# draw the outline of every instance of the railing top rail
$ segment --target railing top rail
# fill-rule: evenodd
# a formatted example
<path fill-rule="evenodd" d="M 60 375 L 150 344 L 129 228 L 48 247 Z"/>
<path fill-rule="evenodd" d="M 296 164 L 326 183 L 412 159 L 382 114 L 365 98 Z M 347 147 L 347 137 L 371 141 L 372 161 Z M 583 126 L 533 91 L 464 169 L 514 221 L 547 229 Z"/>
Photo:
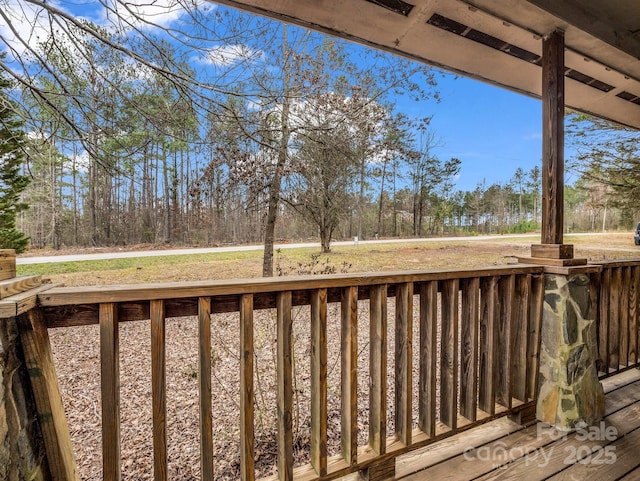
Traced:
<path fill-rule="evenodd" d="M 635 259 L 615 259 L 611 260 L 591 261 L 590 264 L 593 265 L 600 265 L 605 268 L 624 267 L 631 267 L 640 265 L 640 257 Z"/>
<path fill-rule="evenodd" d="M 364 286 L 410 282 L 423 282 L 436 280 L 459 279 L 517 274 L 542 274 L 544 267 L 533 265 L 514 264 L 500 266 L 412 271 L 403 271 L 379 273 L 338 274 L 319 276 L 296 276 L 244 279 L 212 280 L 204 281 L 159 283 L 78 287 L 56 287 L 48 290 L 37 297 L 40 306 L 57 306 L 119 302 L 129 302 L 162 299 L 170 299 L 277 292 L 356 286 Z"/>

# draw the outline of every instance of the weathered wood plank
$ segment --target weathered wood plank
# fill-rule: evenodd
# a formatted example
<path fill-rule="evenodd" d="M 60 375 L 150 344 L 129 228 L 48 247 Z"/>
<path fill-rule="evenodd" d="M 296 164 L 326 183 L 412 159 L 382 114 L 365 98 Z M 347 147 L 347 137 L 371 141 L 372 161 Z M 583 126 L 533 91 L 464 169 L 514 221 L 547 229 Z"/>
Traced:
<path fill-rule="evenodd" d="M 17 277 L 16 276 L 16 268 L 15 251 L 13 255 L 6 255 L 0 256 L 0 280 L 5 280 Z"/>
<path fill-rule="evenodd" d="M 357 359 L 358 313 L 358 287 L 350 287 L 343 290 L 341 305 L 341 362 L 342 366 L 341 375 L 341 454 L 347 464 L 352 465 L 357 463 L 357 440 L 358 436 L 357 411 Z"/>
<path fill-rule="evenodd" d="M 474 479 L 486 473 L 495 472 L 498 463 L 507 463 L 516 460 L 525 453 L 533 452 L 538 448 L 548 445 L 554 434 L 553 428 L 544 426 L 539 432 L 533 427 L 523 429 L 493 442 L 486 443 L 482 436 L 482 431 L 478 432 L 478 439 L 475 444 L 472 436 L 465 437 L 461 442 L 465 448 L 465 452 L 407 478 L 402 481 L 441 480 L 446 479 L 458 481 Z M 487 453 L 496 453 L 495 457 L 487 454 Z"/>
<path fill-rule="evenodd" d="M 531 308 L 530 304 L 531 300 L 530 292 L 531 288 L 531 276 L 527 275 L 521 275 L 515 277 L 515 283 L 512 330 L 513 352 L 512 363 L 511 394 L 514 398 L 523 402 L 527 402 L 527 385 L 528 381 L 527 377 L 528 355 L 529 319 Z"/>
<path fill-rule="evenodd" d="M 609 362 L 608 362 L 610 370 L 618 371 L 620 367 L 620 314 L 622 287 L 622 267 L 612 269 L 610 290 L 607 294 L 610 300 L 609 309 Z"/>
<path fill-rule="evenodd" d="M 53 479 L 63 481 L 75 481 L 79 479 L 67 422 L 54 363 L 46 322 L 41 311 L 35 309 L 17 318 L 17 322 L 26 366 L 34 395 L 41 430 L 50 471 Z"/>
<path fill-rule="evenodd" d="M 492 277 L 490 278 L 481 280 L 481 306 L 480 329 L 480 348 L 479 371 L 479 408 L 492 415 L 495 413 L 495 403 L 496 395 L 495 391 L 497 335 L 497 319 L 499 314 L 498 289 L 498 277 Z"/>
<path fill-rule="evenodd" d="M 374 452 L 381 455 L 386 453 L 386 423 L 387 387 L 387 285 L 380 285 L 372 288 L 370 303 L 370 387 L 369 424 L 369 445 Z"/>
<path fill-rule="evenodd" d="M 430 437 L 434 437 L 436 433 L 436 401 L 437 337 L 438 309 L 438 281 L 431 281 L 420 285 L 420 359 L 419 382 L 419 428 Z"/>
<path fill-rule="evenodd" d="M 527 352 L 527 379 L 526 396 L 528 400 L 536 399 L 538 394 L 539 362 L 540 357 L 541 335 L 542 314 L 544 299 L 544 275 L 531 275 L 530 288 L 530 304 L 528 331 Z"/>
<path fill-rule="evenodd" d="M 253 481 L 255 477 L 254 416 L 254 333 L 253 310 L 253 295 L 246 294 L 242 296 L 240 307 L 240 347 L 241 351 L 240 362 L 240 472 L 242 481 Z"/>
<path fill-rule="evenodd" d="M 612 285 L 611 280 L 612 269 L 604 268 L 602 272 L 601 279 L 599 286 L 599 315 L 597 328 L 598 338 L 598 369 L 605 374 L 609 372 L 609 341 L 610 307 L 610 298 L 609 293 Z"/>
<path fill-rule="evenodd" d="M 442 304 L 441 355 L 440 366 L 441 370 L 440 389 L 440 421 L 454 431 L 457 427 L 457 414 L 458 410 L 457 401 L 458 365 L 458 333 L 459 311 L 458 297 L 459 285 L 458 279 L 442 281 L 441 288 Z"/>
<path fill-rule="evenodd" d="M 500 405 L 510 408 L 512 404 L 511 387 L 512 365 L 512 332 L 513 314 L 515 302 L 515 276 L 508 275 L 500 278 L 498 284 L 499 312 L 498 320 L 497 324 L 498 328 L 497 344 L 498 348 L 497 352 L 496 389 L 496 400 Z"/>
<path fill-rule="evenodd" d="M 4 299 L 0 300 L 0 319 L 5 318 L 18 316 L 36 307 L 37 305 L 37 295 L 53 287 L 52 283 L 31 288 L 27 291 L 12 295 Z"/>
<path fill-rule="evenodd" d="M 629 315 L 629 365 L 635 365 L 638 361 L 638 336 L 639 332 L 638 328 L 639 314 L 638 304 L 639 300 L 638 296 L 640 287 L 640 267 L 634 266 L 630 268 L 629 297 L 628 309 Z"/>
<path fill-rule="evenodd" d="M 327 289 L 319 289 L 312 292 L 311 301 L 311 390 L 312 394 L 311 399 L 311 437 L 310 462 L 318 475 L 323 477 L 327 472 L 327 347 Z"/>
<path fill-rule="evenodd" d="M 522 431 L 523 427 L 504 417 L 478 427 L 463 431 L 447 437 L 445 442 L 436 442 L 409 453 L 397 459 L 396 464 L 396 473 L 397 479 L 412 481 L 427 481 L 443 479 L 452 479 L 457 481 L 455 472 L 450 472 L 446 478 L 436 478 L 421 476 L 425 469 L 438 465 L 464 453 L 467 448 L 499 440 L 512 433 Z"/>
<path fill-rule="evenodd" d="M 573 245 L 555 244 L 541 244 L 535 245 L 535 244 L 531 246 L 531 257 L 557 259 L 572 259 L 574 255 Z"/>
<path fill-rule="evenodd" d="M 116 304 L 110 303 L 100 304 L 100 337 L 101 371 L 102 417 L 103 478 L 116 481 L 121 479 L 120 421 L 119 349 L 119 333 Z"/>
<path fill-rule="evenodd" d="M 542 211 L 541 244 L 563 244 L 564 212 L 564 40 L 564 32 L 556 30 L 543 37 L 542 48 L 542 106 L 543 128 L 542 183 Z"/>
<path fill-rule="evenodd" d="M 620 317 L 619 336 L 620 340 L 619 345 L 620 353 L 619 357 L 620 361 L 620 365 L 625 367 L 629 365 L 629 304 L 631 277 L 631 271 L 629 266 L 620 267 L 621 275 L 620 311 Z"/>
<path fill-rule="evenodd" d="M 633 259 L 621 259 L 601 260 L 596 263 L 599 265 L 610 268 L 612 267 L 629 266 L 640 266 L 640 258 Z"/>
<path fill-rule="evenodd" d="M 589 451 L 584 448 L 585 444 L 576 444 L 576 454 L 578 446 L 580 450 L 579 458 L 581 462 L 573 465 L 552 477 L 547 478 L 551 481 L 573 481 L 577 479 L 581 481 L 617 481 L 624 475 L 640 466 L 640 459 L 637 455 L 637 447 L 640 442 L 640 429 L 636 429 L 604 447 L 594 443 L 588 445 Z"/>
<path fill-rule="evenodd" d="M 211 374 L 211 299 L 207 297 L 200 297 L 198 301 L 199 349 L 199 393 L 200 415 L 200 451 L 201 475 L 203 480 L 212 479 L 214 475 L 212 419 Z"/>
<path fill-rule="evenodd" d="M 544 451 L 534 451 L 496 470 L 475 479 L 486 481 L 501 481 L 525 479 L 529 481 L 540 481 L 549 479 L 556 474 L 567 470 L 567 462 L 572 458 L 571 453 L 578 454 L 578 448 L 585 455 L 607 443 L 607 440 L 593 439 L 586 439 L 584 433 L 578 440 L 575 432 L 570 434 L 558 440 Z M 624 439 L 628 439 L 629 433 L 636 432 L 640 433 L 638 429 L 640 422 L 640 405 L 636 403 L 608 415 L 605 419 L 606 425 L 615 427 L 618 435 Z M 608 472 L 611 466 L 603 463 L 599 465 L 603 475 Z M 580 476 L 572 478 L 581 480 L 586 479 Z M 603 477 L 591 478 L 600 481 Z"/>
<path fill-rule="evenodd" d="M 152 376 L 152 403 L 153 423 L 154 481 L 167 481 L 167 452 L 166 407 L 166 337 L 164 304 L 162 300 L 154 300 L 150 302 L 151 324 L 151 354 Z"/>
<path fill-rule="evenodd" d="M 414 289 L 412 283 L 405 283 L 397 286 L 396 297 L 395 343 L 395 429 L 397 438 L 407 446 L 411 444 L 412 434 L 412 379 L 413 339 L 413 299 Z"/>
<path fill-rule="evenodd" d="M 600 356 L 599 352 L 600 334 L 599 330 L 600 316 L 600 287 L 602 274 L 602 270 L 601 272 L 589 273 L 589 317 L 595 321 L 596 327 L 596 367 L 599 372 L 600 370 Z"/>
<path fill-rule="evenodd" d="M 276 278 L 244 279 L 236 279 L 213 281 L 177 282 L 150 284 L 74 287 L 55 287 L 40 295 L 39 302 L 41 306 L 53 306 L 94 304 L 104 302 L 132 302 L 156 299 L 175 299 L 247 294 L 270 293 L 289 291 L 303 291 L 322 288 L 344 288 L 354 286 L 371 286 L 383 284 L 394 284 L 410 282 L 425 282 L 433 280 L 461 279 L 478 277 L 483 278 L 501 275 L 527 273 L 541 273 L 544 268 L 540 266 L 515 264 L 513 265 L 451 269 L 438 269 L 426 271 L 407 271 L 379 273 L 339 274 L 323 276 L 292 276 Z"/>
<path fill-rule="evenodd" d="M 461 351 L 460 398 L 460 411 L 462 415 L 471 421 L 475 421 L 477 416 L 478 372 L 478 344 L 480 284 L 480 280 L 476 278 L 462 281 L 461 286 L 462 305 L 461 314 Z"/>
<path fill-rule="evenodd" d="M 293 481 L 293 431 L 292 423 L 293 401 L 293 375 L 292 314 L 291 291 L 277 293 L 277 384 L 278 388 L 277 399 L 277 424 L 278 428 L 277 437 L 277 458 L 278 480 L 283 481 Z"/>
<path fill-rule="evenodd" d="M 24 292 L 42 285 L 42 280 L 41 276 L 23 276 L 15 277 L 15 270 L 12 277 L 4 280 L 0 280 L 0 299 L 5 299 L 11 296 Z"/>

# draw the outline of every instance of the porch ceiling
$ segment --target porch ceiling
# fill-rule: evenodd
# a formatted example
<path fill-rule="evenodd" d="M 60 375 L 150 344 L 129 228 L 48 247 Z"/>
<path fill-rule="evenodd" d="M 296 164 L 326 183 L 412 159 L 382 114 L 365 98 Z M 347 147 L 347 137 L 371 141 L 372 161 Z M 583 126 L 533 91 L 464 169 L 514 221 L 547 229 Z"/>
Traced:
<path fill-rule="evenodd" d="M 314 0 L 215 0 L 217 2 L 346 38 L 532 96 L 541 97 L 541 37 L 557 28 L 565 31 L 566 53 L 566 74 L 565 100 L 568 107 L 640 129 L 640 0 Z"/>

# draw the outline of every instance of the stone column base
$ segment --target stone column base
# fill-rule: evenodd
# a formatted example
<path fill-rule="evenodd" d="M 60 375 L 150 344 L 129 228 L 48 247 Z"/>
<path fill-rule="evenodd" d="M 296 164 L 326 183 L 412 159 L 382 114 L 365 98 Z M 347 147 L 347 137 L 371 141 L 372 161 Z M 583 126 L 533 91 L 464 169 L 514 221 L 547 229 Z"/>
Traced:
<path fill-rule="evenodd" d="M 602 386 L 598 379 L 596 366 L 597 350 L 595 321 L 590 319 L 589 276 L 583 273 L 559 274 L 549 274 L 545 275 L 545 294 L 541 332 L 540 371 L 539 391 L 536 414 L 539 421 L 555 426 L 559 430 L 568 431 L 597 423 L 604 414 L 604 394 Z"/>

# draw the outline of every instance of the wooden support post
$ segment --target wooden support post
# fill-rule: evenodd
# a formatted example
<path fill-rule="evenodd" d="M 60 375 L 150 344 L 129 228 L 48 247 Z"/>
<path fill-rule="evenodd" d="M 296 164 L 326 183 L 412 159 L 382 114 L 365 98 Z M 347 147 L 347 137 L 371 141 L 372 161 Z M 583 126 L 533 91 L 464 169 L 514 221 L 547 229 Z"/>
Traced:
<path fill-rule="evenodd" d="M 564 33 L 556 30 L 543 38 L 542 79 L 543 150 L 542 163 L 542 244 L 563 244 L 564 176 Z"/>
<path fill-rule="evenodd" d="M 564 76 L 565 72 L 564 55 L 564 32 L 557 30 L 543 37 L 542 56 L 542 130 L 543 134 L 542 145 L 542 211 L 541 244 L 531 246 L 531 258 L 519 258 L 519 262 L 565 266 L 582 265 L 586 264 L 586 259 L 573 259 L 573 245 L 563 245 L 564 211 L 564 111 L 565 107 L 564 90 Z"/>

